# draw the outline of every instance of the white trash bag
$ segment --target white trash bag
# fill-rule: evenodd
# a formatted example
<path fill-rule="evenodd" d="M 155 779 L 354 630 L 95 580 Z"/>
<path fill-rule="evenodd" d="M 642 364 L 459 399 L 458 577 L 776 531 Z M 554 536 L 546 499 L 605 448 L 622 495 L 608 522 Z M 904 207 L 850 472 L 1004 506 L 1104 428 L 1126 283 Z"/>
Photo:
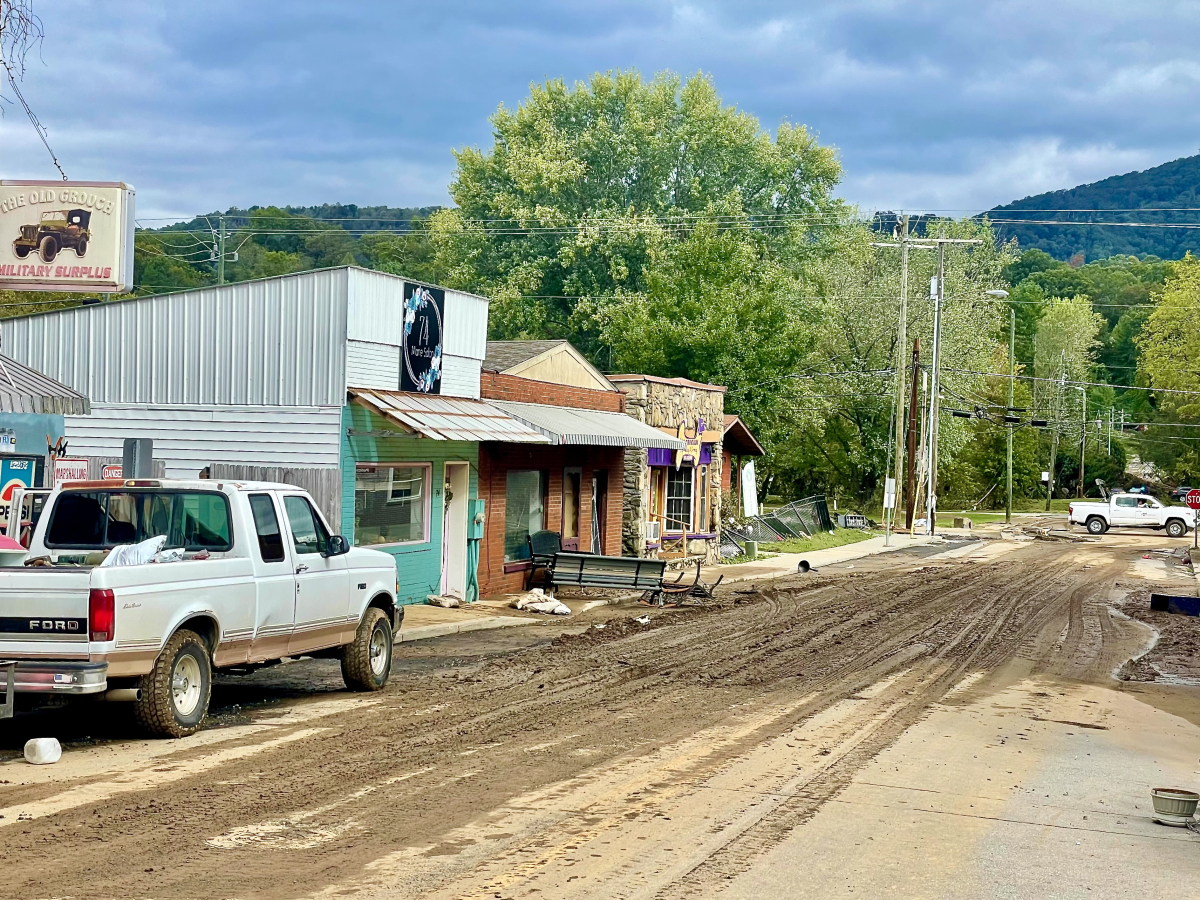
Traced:
<path fill-rule="evenodd" d="M 160 535 L 148 539 L 136 544 L 127 544 L 114 546 L 100 566 L 104 567 L 130 566 L 147 564 L 154 560 L 155 556 L 162 550 L 167 540 L 167 535 Z"/>
<path fill-rule="evenodd" d="M 61 757 L 62 749 L 59 741 L 55 737 L 37 738 L 28 740 L 24 747 L 24 756 L 27 762 L 36 765 L 47 765 L 57 763 Z"/>

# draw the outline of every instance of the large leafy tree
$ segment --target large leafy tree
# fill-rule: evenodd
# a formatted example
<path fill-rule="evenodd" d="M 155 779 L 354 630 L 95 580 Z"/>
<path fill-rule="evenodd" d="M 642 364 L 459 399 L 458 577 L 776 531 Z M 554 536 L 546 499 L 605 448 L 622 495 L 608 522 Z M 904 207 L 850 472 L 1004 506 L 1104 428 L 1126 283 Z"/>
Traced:
<path fill-rule="evenodd" d="M 669 72 L 646 82 L 636 71 L 599 74 L 571 88 L 560 80 L 538 85 L 515 111 L 502 106 L 492 118 L 496 140 L 491 148 L 458 151 L 456 177 L 449 190 L 459 208 L 435 214 L 431 229 L 440 267 L 449 282 L 492 297 L 492 332 L 499 337 L 566 336 L 601 364 L 623 352 L 644 360 L 645 347 L 634 351 L 604 345 L 605 323 L 629 317 L 628 309 L 607 316 L 605 307 L 628 296 L 661 298 L 663 283 L 684 278 L 679 248 L 695 240 L 717 255 L 793 263 L 789 250 L 805 239 L 809 227 L 840 210 L 830 194 L 841 173 L 834 154 L 804 128 L 783 123 L 772 138 L 754 117 L 723 103 L 710 79 L 700 74 L 684 81 Z M 694 312 L 719 298 L 729 279 L 719 277 L 690 291 Z M 660 374 L 682 374 L 688 351 L 660 355 Z M 721 276 L 700 262 L 692 273 Z"/>

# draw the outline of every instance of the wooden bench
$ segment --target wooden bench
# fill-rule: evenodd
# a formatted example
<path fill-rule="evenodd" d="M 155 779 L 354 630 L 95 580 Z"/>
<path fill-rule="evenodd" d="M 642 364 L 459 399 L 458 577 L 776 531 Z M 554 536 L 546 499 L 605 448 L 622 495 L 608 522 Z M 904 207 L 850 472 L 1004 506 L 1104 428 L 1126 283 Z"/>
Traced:
<path fill-rule="evenodd" d="M 722 574 L 713 585 L 706 585 L 700 578 L 701 562 L 697 562 L 694 580 L 688 583 L 683 582 L 684 573 L 680 572 L 672 583 L 664 580 L 666 560 L 608 556 L 563 551 L 555 554 L 547 575 L 548 585 L 552 587 L 574 586 L 616 590 L 639 591 L 650 594 L 650 599 L 662 605 L 665 596 L 692 596 L 712 599 L 714 589 L 724 580 Z"/>

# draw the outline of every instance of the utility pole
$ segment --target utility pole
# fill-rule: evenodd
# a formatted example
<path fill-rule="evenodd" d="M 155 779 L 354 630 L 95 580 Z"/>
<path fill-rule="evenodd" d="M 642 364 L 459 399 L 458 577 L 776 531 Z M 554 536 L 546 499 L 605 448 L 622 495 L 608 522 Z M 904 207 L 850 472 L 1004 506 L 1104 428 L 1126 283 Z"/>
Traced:
<path fill-rule="evenodd" d="M 904 466 L 904 440 L 900 424 L 904 418 L 905 370 L 905 358 L 907 325 L 908 256 L 910 247 L 909 232 L 909 216 L 902 215 L 893 235 L 898 241 L 873 243 L 872 246 L 880 248 L 899 248 L 901 252 L 900 304 L 897 339 L 896 382 L 893 411 L 895 424 L 894 445 L 889 435 L 889 456 L 894 455 L 894 468 L 893 483 L 895 487 L 890 517 L 886 506 L 883 512 L 885 528 L 885 543 L 890 543 L 890 533 L 895 527 L 896 517 L 902 501 L 902 486 Z M 892 470 L 892 464 L 890 459 L 885 471 Z M 885 504 L 887 494 L 885 485 Z M 910 468 L 914 463 L 910 460 Z"/>
<path fill-rule="evenodd" d="M 226 235 L 225 216 L 219 216 L 219 231 L 220 235 L 219 240 L 218 273 L 218 284 L 224 284 L 225 251 Z"/>
<path fill-rule="evenodd" d="M 1082 410 L 1081 421 L 1080 448 L 1080 460 L 1079 481 L 1077 491 L 1077 495 L 1078 499 L 1083 499 L 1085 492 L 1084 488 L 1085 476 L 1085 457 L 1086 441 L 1087 407 L 1086 388 L 1081 386 L 1079 389 L 1081 393 Z"/>
<path fill-rule="evenodd" d="M 1011 416 L 1014 402 L 1015 360 L 1015 307 L 1010 305 L 1009 377 L 1008 382 L 1008 412 Z M 1010 423 L 1007 432 L 1007 491 L 1005 513 L 1005 523 L 1011 523 L 1013 484 L 1013 428 Z"/>
<path fill-rule="evenodd" d="M 1113 422 L 1113 409 L 1110 405 L 1109 414 L 1108 434 L 1107 441 L 1107 454 L 1111 457 L 1111 445 Z"/>
<path fill-rule="evenodd" d="M 929 458 L 927 492 L 927 534 L 931 535 L 935 533 L 937 475 L 937 456 L 941 347 L 941 320 L 944 295 L 944 257 L 945 243 L 938 242 L 938 271 L 935 298 L 933 352 L 929 415 L 930 440 L 928 448 Z"/>
<path fill-rule="evenodd" d="M 902 485 L 904 468 L 903 439 L 900 424 L 903 418 L 905 394 L 905 359 L 907 324 L 908 261 L 909 249 L 908 235 L 909 229 L 909 216 L 903 215 L 900 222 L 901 262 L 900 306 L 898 328 L 897 351 L 896 407 L 895 462 L 895 504 L 891 519 L 893 528 L 903 497 Z"/>
<path fill-rule="evenodd" d="M 916 495 L 916 471 L 918 420 L 918 394 L 917 379 L 919 368 L 919 338 L 915 338 L 913 347 L 911 389 L 908 411 L 907 452 L 909 463 L 905 496 L 906 506 L 906 528 L 911 532 L 914 514 L 914 506 Z"/>

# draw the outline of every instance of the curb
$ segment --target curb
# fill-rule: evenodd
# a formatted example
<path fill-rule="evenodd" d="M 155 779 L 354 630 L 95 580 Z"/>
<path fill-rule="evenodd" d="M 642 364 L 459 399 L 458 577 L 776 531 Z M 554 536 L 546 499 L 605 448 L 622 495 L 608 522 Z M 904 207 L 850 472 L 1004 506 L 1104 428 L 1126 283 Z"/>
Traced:
<path fill-rule="evenodd" d="M 458 623 L 446 623 L 408 628 L 402 627 L 394 642 L 397 644 L 417 640 L 426 639 L 461 633 L 523 625 L 534 625 L 546 620 L 506 616 L 496 616 L 494 617 L 483 617 Z"/>

